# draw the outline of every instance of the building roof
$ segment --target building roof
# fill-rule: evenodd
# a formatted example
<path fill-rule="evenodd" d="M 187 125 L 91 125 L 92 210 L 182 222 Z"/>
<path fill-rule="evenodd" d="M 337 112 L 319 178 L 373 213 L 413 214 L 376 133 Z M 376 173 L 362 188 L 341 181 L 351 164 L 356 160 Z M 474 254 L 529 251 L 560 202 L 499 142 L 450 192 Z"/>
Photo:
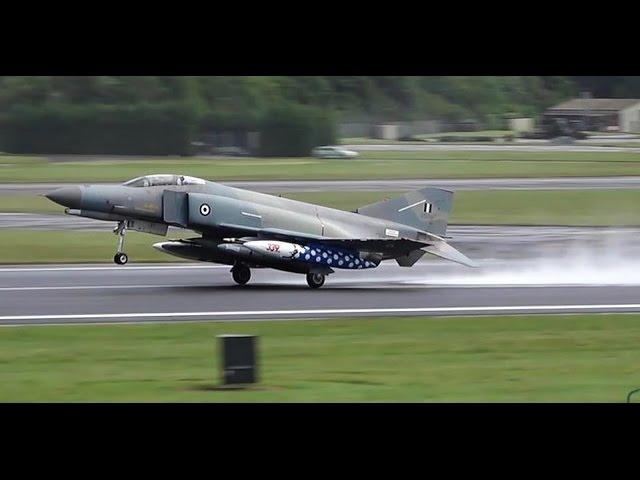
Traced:
<path fill-rule="evenodd" d="M 638 104 L 640 104 L 640 99 L 605 99 L 591 98 L 587 99 L 583 98 L 579 98 L 563 102 L 550 108 L 549 111 L 582 111 L 586 110 L 595 111 L 620 111 Z"/>

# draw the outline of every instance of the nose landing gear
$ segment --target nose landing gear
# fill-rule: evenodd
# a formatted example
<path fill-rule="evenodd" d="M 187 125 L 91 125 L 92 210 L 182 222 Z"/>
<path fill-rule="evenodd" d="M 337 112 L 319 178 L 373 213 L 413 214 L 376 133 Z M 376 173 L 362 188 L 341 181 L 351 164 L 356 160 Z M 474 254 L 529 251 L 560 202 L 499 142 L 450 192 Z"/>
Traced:
<path fill-rule="evenodd" d="M 117 251 L 114 257 L 114 263 L 120 265 L 124 265 L 128 262 L 128 258 L 127 254 L 123 252 L 124 242 L 125 237 L 126 233 L 126 221 L 121 221 L 118 225 L 114 230 L 114 234 L 118 235 L 118 242 Z"/>
<path fill-rule="evenodd" d="M 114 262 L 119 265 L 125 265 L 128 261 L 128 257 L 126 253 L 116 253 L 114 257 Z"/>

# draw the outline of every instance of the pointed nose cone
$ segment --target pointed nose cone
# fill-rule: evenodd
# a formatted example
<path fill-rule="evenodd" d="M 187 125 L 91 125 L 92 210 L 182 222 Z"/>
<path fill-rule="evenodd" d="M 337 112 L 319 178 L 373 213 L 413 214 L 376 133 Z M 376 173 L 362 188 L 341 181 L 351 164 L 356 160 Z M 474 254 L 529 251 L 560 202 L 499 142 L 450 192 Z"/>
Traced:
<path fill-rule="evenodd" d="M 45 195 L 48 199 L 60 205 L 73 209 L 80 209 L 81 207 L 82 192 L 80 187 L 72 186 L 74 187 L 63 187 Z"/>

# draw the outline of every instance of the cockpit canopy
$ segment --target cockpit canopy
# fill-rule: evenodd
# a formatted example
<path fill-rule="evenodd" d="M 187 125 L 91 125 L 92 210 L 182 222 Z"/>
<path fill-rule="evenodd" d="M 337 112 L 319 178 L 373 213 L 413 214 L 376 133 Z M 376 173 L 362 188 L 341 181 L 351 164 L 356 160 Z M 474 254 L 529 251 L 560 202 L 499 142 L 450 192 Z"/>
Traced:
<path fill-rule="evenodd" d="M 153 175 L 149 175 L 135 178 L 122 184 L 124 186 L 133 187 L 171 186 L 196 185 L 202 185 L 206 183 L 205 180 L 199 178 L 188 176 L 168 174 L 157 174 Z"/>

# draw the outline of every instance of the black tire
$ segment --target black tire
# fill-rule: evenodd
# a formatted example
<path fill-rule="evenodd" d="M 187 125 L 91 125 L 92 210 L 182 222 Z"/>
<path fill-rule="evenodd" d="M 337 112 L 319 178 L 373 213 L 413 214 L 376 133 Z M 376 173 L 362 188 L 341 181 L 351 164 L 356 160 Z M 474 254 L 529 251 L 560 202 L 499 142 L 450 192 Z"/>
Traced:
<path fill-rule="evenodd" d="M 233 279 L 236 283 L 240 285 L 244 285 L 249 282 L 251 276 L 251 272 L 249 268 L 245 266 L 237 266 L 232 269 L 232 275 Z"/>
<path fill-rule="evenodd" d="M 315 289 L 319 288 L 323 286 L 325 282 L 325 275 L 320 273 L 310 273 L 306 275 L 306 279 L 308 284 L 311 288 Z"/>
<path fill-rule="evenodd" d="M 128 256 L 124 253 L 116 253 L 114 257 L 114 263 L 115 263 L 119 265 L 125 265 L 128 261 Z"/>

